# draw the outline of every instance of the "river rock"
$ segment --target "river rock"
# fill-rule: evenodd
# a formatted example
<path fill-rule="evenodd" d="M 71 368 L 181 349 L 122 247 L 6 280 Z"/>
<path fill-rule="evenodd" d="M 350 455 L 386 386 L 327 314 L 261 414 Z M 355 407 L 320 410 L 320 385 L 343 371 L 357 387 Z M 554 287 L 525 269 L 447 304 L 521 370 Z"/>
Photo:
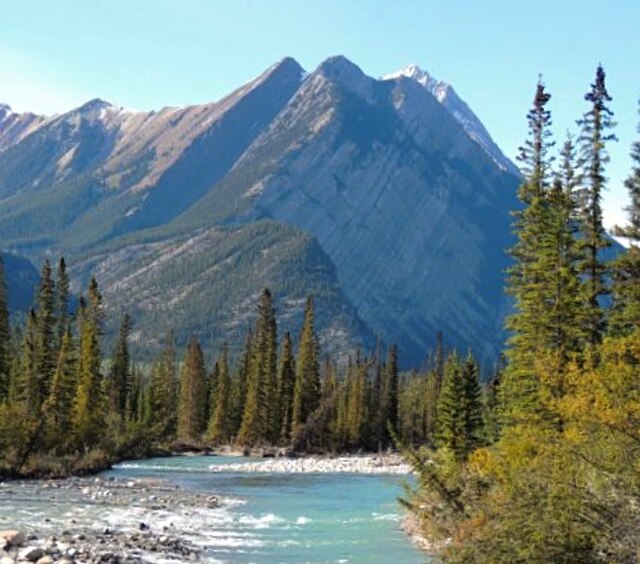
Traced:
<path fill-rule="evenodd" d="M 23 549 L 19 552 L 19 560 L 35 562 L 37 561 L 45 555 L 43 549 L 39 547 L 30 546 Z"/>
<path fill-rule="evenodd" d="M 3 541 L 10 546 L 17 547 L 22 545 L 25 541 L 25 535 L 23 532 L 16 530 L 4 530 L 0 532 L 0 541 Z"/>
<path fill-rule="evenodd" d="M 54 559 L 50 555 L 46 555 L 37 560 L 37 564 L 52 564 L 54 563 Z"/>

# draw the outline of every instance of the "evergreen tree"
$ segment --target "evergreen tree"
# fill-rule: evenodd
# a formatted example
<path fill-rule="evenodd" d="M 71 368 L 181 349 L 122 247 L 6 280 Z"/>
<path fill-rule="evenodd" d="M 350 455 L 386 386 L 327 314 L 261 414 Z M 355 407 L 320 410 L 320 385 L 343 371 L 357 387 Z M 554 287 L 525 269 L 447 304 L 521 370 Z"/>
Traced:
<path fill-rule="evenodd" d="M 206 428 L 206 374 L 202 349 L 196 336 L 192 336 L 189 341 L 181 373 L 178 409 L 177 436 L 178 440 L 189 442 L 198 441 Z"/>
<path fill-rule="evenodd" d="M 310 295 L 307 299 L 303 324 L 300 336 L 298 355 L 296 362 L 296 378 L 294 392 L 293 417 L 293 426 L 303 424 L 309 416 L 318 406 L 320 397 L 320 386 L 318 352 L 318 346 L 314 326 L 314 306 L 313 299 Z"/>
<path fill-rule="evenodd" d="M 38 308 L 37 319 L 38 325 L 36 350 L 35 354 L 36 370 L 40 384 L 39 400 L 43 402 L 49 392 L 49 388 L 56 366 L 57 349 L 54 338 L 56 321 L 55 308 L 55 287 L 50 264 L 47 258 L 42 269 L 38 297 Z"/>
<path fill-rule="evenodd" d="M 238 442 L 244 445 L 253 445 L 263 442 L 278 442 L 280 428 L 275 426 L 280 420 L 274 418 L 270 412 L 270 402 L 275 401 L 277 393 L 277 379 L 276 366 L 277 360 L 276 325 L 271 294 L 269 290 L 265 289 L 262 294 L 258 309 L 258 317 L 247 385 L 247 393 L 242 422 L 237 438 Z M 274 404 L 274 411 L 279 411 Z"/>
<path fill-rule="evenodd" d="M 175 437 L 177 423 L 178 393 L 178 387 L 173 333 L 169 332 L 165 339 L 165 345 L 159 360 L 155 363 L 151 377 L 150 396 L 150 401 L 152 408 L 152 421 L 156 435 L 163 440 Z"/>
<path fill-rule="evenodd" d="M 534 369 L 536 353 L 548 335 L 544 323 L 545 305 L 542 287 L 548 274 L 541 260 L 544 234 L 548 229 L 548 191 L 551 159 L 548 154 L 553 144 L 550 131 L 551 113 L 546 107 L 551 97 L 545 90 L 544 84 L 538 81 L 533 107 L 527 116 L 529 127 L 529 137 L 521 149 L 519 158 L 525 178 L 518 194 L 524 208 L 515 213 L 515 229 L 518 240 L 510 252 L 516 262 L 509 270 L 507 291 L 514 297 L 515 311 L 507 320 L 507 328 L 511 331 L 508 353 L 509 362 L 501 389 L 503 412 L 505 424 L 543 416 L 539 393 L 539 382 Z"/>
<path fill-rule="evenodd" d="M 50 393 L 44 405 L 44 412 L 46 420 L 47 434 L 47 443 L 56 446 L 56 450 L 63 451 L 68 445 L 73 431 L 72 426 L 73 401 L 75 396 L 77 371 L 75 346 L 69 326 L 63 337 L 60 348 L 56 370 L 53 377 Z"/>
<path fill-rule="evenodd" d="M 279 364 L 279 393 L 281 408 L 281 433 L 280 438 L 283 443 L 287 443 L 291 440 L 293 409 L 293 403 L 295 383 L 295 370 L 291 337 L 289 332 L 285 332 Z"/>
<path fill-rule="evenodd" d="M 79 313 L 80 317 L 80 349 L 78 367 L 78 383 L 74 400 L 73 421 L 74 428 L 80 445 L 86 449 L 99 443 L 99 438 L 103 435 L 104 421 L 105 416 L 101 369 L 102 358 L 101 345 L 103 314 L 102 297 L 99 291 L 96 279 L 92 278 L 89 283 L 88 294 L 88 304 L 82 306 Z"/>
<path fill-rule="evenodd" d="M 482 392 L 479 380 L 478 371 L 478 366 L 470 352 L 462 369 L 462 375 L 463 395 L 462 399 L 463 409 L 463 423 L 462 427 L 464 431 L 461 452 L 462 457 L 466 459 L 481 443 L 483 420 Z"/>
<path fill-rule="evenodd" d="M 444 378 L 438 406 L 438 416 L 436 424 L 436 446 L 445 447 L 453 451 L 458 459 L 463 459 L 465 451 L 464 405 L 465 383 L 459 359 L 455 354 L 450 354 L 446 361 Z"/>
<path fill-rule="evenodd" d="M 219 359 L 216 364 L 218 368 L 218 373 L 216 381 L 216 385 L 213 393 L 211 414 L 208 425 L 207 434 L 207 439 L 214 444 L 224 444 L 229 442 L 231 437 L 231 430 L 230 426 L 231 420 L 229 412 L 231 384 L 229 370 L 227 345 L 225 344 L 222 349 Z"/>
<path fill-rule="evenodd" d="M 131 385 L 130 362 L 130 358 L 128 346 L 128 340 L 131 328 L 131 320 L 128 314 L 124 314 L 121 322 L 108 380 L 107 393 L 111 408 L 122 417 L 125 418 L 127 407 L 127 399 L 129 398 Z"/>
<path fill-rule="evenodd" d="M 630 199 L 630 204 L 626 209 L 628 216 L 628 222 L 626 227 L 616 227 L 616 235 L 626 238 L 629 244 L 629 248 L 618 256 L 612 266 L 613 288 L 613 304 L 610 320 L 610 329 L 612 334 L 618 336 L 630 335 L 640 328 L 640 139 L 632 144 L 631 157 L 634 165 L 630 174 L 625 183 Z M 640 125 L 637 132 L 640 133 Z"/>
<path fill-rule="evenodd" d="M 9 317 L 8 298 L 3 259 L 0 254 L 0 404 L 4 403 L 9 396 L 11 369 L 11 334 Z"/>
<path fill-rule="evenodd" d="M 60 346 L 67 329 L 69 321 L 70 283 L 66 268 L 66 263 L 64 258 L 60 258 L 57 270 L 57 277 L 56 284 L 57 292 L 56 296 L 57 300 L 56 309 L 58 343 Z"/>
<path fill-rule="evenodd" d="M 596 71 L 596 78 L 585 98 L 591 106 L 578 123 L 581 127 L 580 146 L 580 161 L 584 171 L 585 187 L 582 194 L 582 211 L 581 224 L 584 259 L 581 266 L 581 272 L 584 278 L 583 295 L 585 306 L 585 328 L 587 339 L 591 346 L 600 342 L 605 328 L 605 316 L 599 300 L 609 292 L 606 282 L 607 268 L 601 257 L 601 251 L 610 245 L 603 226 L 601 201 L 602 193 L 606 186 L 605 166 L 609 159 L 606 149 L 606 143 L 616 139 L 610 131 L 615 125 L 612 112 L 606 104 L 612 100 L 605 85 L 605 72 L 600 64 Z"/>

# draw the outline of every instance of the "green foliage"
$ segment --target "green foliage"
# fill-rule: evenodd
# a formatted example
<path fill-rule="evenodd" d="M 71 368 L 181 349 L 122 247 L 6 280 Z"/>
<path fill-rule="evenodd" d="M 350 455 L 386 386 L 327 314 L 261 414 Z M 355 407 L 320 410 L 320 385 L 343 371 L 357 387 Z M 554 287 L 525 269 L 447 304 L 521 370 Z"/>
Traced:
<path fill-rule="evenodd" d="M 600 197 L 605 185 L 606 142 L 614 137 L 607 131 L 613 126 L 604 72 L 600 66 L 587 99 L 592 107 L 580 123 L 584 130 L 580 139 L 582 174 L 577 174 L 573 165 L 573 147 L 570 141 L 563 147 L 561 169 L 552 183 L 542 182 L 550 168 L 550 160 L 544 158 L 543 130 L 549 122 L 539 84 L 537 90 L 525 171 L 527 175 L 521 194 L 523 206 L 516 223 L 518 242 L 512 254 L 517 262 L 510 274 L 510 289 L 515 298 L 515 312 L 508 322 L 512 332 L 506 365 L 484 392 L 483 429 L 465 450 L 461 445 L 468 429 L 478 429 L 480 392 L 473 364 L 448 361 L 437 410 L 436 437 L 440 449 L 415 451 L 399 441 L 418 476 L 418 487 L 404 502 L 418 520 L 425 536 L 438 547 L 443 561 L 464 563 L 637 562 L 640 551 L 640 432 L 640 330 L 638 326 L 638 256 L 635 244 L 613 263 L 613 308 L 609 333 L 605 333 L 606 310 L 600 300 L 607 292 L 607 266 L 600 255 L 607 243 L 601 221 Z M 632 200 L 627 236 L 637 244 L 638 172 L 635 167 L 627 184 Z M 473 416 L 464 423 L 464 395 L 474 398 Z M 633 145 L 636 154 L 640 162 L 640 146 Z"/>
<path fill-rule="evenodd" d="M 318 406 L 320 397 L 320 384 L 318 346 L 314 326 L 314 304 L 313 299 L 309 297 L 306 304 L 304 320 L 300 336 L 298 354 L 296 361 L 296 376 L 294 392 L 292 423 L 294 427 L 303 424 L 310 415 Z"/>
<path fill-rule="evenodd" d="M 198 440 L 206 428 L 207 397 L 206 392 L 206 374 L 203 353 L 198 340 L 195 336 L 190 339 L 181 373 L 178 408 L 177 435 L 178 440 L 190 443 Z"/>

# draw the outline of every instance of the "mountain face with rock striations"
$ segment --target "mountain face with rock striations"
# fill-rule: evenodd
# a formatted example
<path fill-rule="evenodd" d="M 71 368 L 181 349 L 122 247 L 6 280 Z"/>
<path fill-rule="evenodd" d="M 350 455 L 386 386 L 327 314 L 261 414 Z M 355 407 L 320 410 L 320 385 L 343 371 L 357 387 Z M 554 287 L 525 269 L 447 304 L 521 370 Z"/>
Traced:
<path fill-rule="evenodd" d="M 39 262 L 44 254 L 67 256 L 78 286 L 93 272 L 101 281 L 106 300 L 117 309 L 128 310 L 137 321 L 134 339 L 152 345 L 161 341 L 160 329 L 175 328 L 179 345 L 194 331 L 211 347 L 236 340 L 253 318 L 257 295 L 265 285 L 273 290 L 284 330 L 298 327 L 306 294 L 317 296 L 318 324 L 324 346 L 342 353 L 361 345 L 370 349 L 378 338 L 387 343 L 397 342 L 405 365 L 417 365 L 434 346 L 439 330 L 449 345 L 474 350 L 487 364 L 496 358 L 504 338 L 502 321 L 509 304 L 503 293 L 506 248 L 512 243 L 510 211 L 516 208 L 517 169 L 500 152 L 478 119 L 449 86 L 436 83 L 420 70 L 403 71 L 377 81 L 343 57 L 333 57 L 308 74 L 292 59 L 285 59 L 254 80 L 216 103 L 150 112 L 132 112 L 97 99 L 60 116 L 24 118 L 11 134 L 0 117 L 0 235 L 6 248 Z"/>

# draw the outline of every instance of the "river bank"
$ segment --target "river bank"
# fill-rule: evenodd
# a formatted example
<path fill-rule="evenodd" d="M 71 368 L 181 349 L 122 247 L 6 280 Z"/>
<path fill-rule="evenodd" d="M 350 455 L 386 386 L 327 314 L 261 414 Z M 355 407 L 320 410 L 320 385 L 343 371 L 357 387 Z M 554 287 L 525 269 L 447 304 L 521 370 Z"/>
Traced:
<path fill-rule="evenodd" d="M 95 477 L 58 480 L 20 481 L 0 483 L 0 505 L 4 511 L 0 518 L 0 529 L 7 527 L 0 535 L 0 548 L 5 549 L 0 564 L 31 561 L 41 564 L 87 562 L 95 563 L 150 562 L 159 558 L 183 560 L 198 559 L 201 548 L 183 537 L 179 528 L 173 526 L 170 518 L 179 507 L 178 513 L 196 513 L 201 510 L 219 508 L 221 504 L 219 497 L 182 489 L 163 480 L 138 479 L 128 480 Z M 150 526 L 151 521 L 157 524 L 161 515 L 167 521 L 161 526 Z M 36 508 L 26 519 L 28 506 Z M 38 518 L 36 524 L 31 517 L 35 514 Z M 85 517 L 91 513 L 91 520 Z"/>

